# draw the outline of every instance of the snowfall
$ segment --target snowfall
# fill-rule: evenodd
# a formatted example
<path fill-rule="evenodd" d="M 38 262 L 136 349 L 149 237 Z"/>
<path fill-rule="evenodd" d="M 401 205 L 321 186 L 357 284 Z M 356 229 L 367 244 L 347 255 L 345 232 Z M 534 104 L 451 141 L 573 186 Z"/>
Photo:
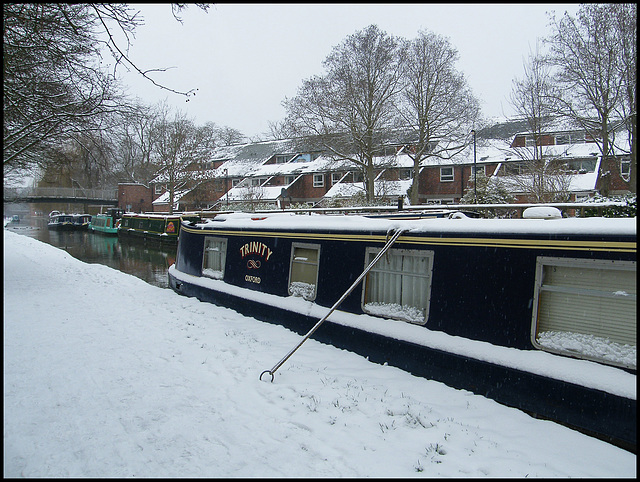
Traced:
<path fill-rule="evenodd" d="M 103 265 L 83 263 L 58 248 L 4 229 L 4 477 L 595 477 L 636 477 L 636 455 L 550 421 L 539 420 L 473 393 L 414 376 L 396 368 L 372 363 L 365 358 L 309 339 L 279 370 L 273 382 L 258 378 L 300 342 L 301 336 L 282 327 L 245 317 L 232 310 L 184 297 Z"/>

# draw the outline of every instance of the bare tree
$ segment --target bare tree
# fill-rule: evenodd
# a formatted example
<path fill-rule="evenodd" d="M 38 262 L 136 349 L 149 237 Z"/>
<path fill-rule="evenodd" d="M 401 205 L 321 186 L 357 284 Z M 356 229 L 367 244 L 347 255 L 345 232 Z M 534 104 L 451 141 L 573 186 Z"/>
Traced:
<path fill-rule="evenodd" d="M 246 142 L 246 136 L 240 131 L 236 129 L 232 128 L 228 126 L 215 127 L 215 136 L 217 144 L 223 146 L 229 146 L 234 144 L 238 144 Z"/>
<path fill-rule="evenodd" d="M 419 175 L 421 162 L 430 157 L 450 158 L 464 149 L 468 145 L 469 133 L 478 120 L 480 111 L 479 103 L 472 93 L 463 74 L 457 71 L 454 65 L 458 58 L 458 52 L 450 44 L 447 38 L 422 30 L 415 39 L 407 43 L 403 77 L 404 87 L 399 97 L 398 110 L 412 135 L 411 142 L 412 148 L 406 152 L 413 161 L 413 182 L 410 193 L 411 204 L 419 204 Z"/>
<path fill-rule="evenodd" d="M 264 135 L 265 139 L 277 140 L 284 139 L 289 139 L 293 138 L 297 135 L 295 130 L 286 119 L 279 121 L 268 121 L 268 131 Z"/>
<path fill-rule="evenodd" d="M 152 157 L 155 147 L 154 127 L 162 110 L 167 108 L 164 102 L 152 107 L 141 104 L 133 105 L 130 111 L 121 115 L 118 127 L 114 130 L 116 149 L 115 168 L 124 181 L 148 183 L 152 178 L 157 170 Z"/>
<path fill-rule="evenodd" d="M 612 155 L 612 132 L 626 120 L 619 117 L 619 110 L 625 99 L 625 83 L 620 73 L 628 69 L 622 65 L 621 44 L 629 48 L 630 37 L 623 42 L 619 29 L 620 21 L 611 5 L 607 4 L 582 4 L 575 19 L 567 13 L 559 20 L 552 19 L 553 34 L 548 40 L 551 50 L 547 60 L 556 70 L 555 79 L 559 85 L 558 105 L 560 114 L 568 116 L 586 130 L 596 141 L 604 159 Z M 629 115 L 635 112 L 635 94 L 633 94 L 633 108 Z M 625 54 L 626 61 L 630 62 L 629 54 Z M 634 46 L 637 39 L 633 38 Z"/>
<path fill-rule="evenodd" d="M 531 159 L 543 159 L 543 152 L 541 140 L 542 134 L 546 132 L 549 126 L 553 121 L 558 108 L 557 96 L 551 76 L 551 67 L 544 60 L 537 49 L 535 53 L 530 53 L 527 62 L 523 64 L 524 74 L 522 79 L 515 78 L 512 83 L 512 91 L 510 95 L 510 103 L 515 110 L 516 116 L 524 120 L 533 138 L 533 142 L 530 147 L 532 152 Z"/>
<path fill-rule="evenodd" d="M 334 48 L 323 64 L 327 74 L 304 80 L 295 99 L 285 99 L 284 103 L 293 131 L 300 136 L 313 136 L 320 144 L 323 149 L 332 153 L 336 159 L 345 159 L 355 164 L 364 174 L 366 196 L 368 201 L 374 200 L 374 155 L 384 143 L 396 121 L 396 114 L 391 101 L 400 89 L 402 54 L 398 40 L 382 31 L 374 24 L 348 37 Z"/>
<path fill-rule="evenodd" d="M 524 65 L 524 75 L 522 79 L 514 79 L 510 98 L 510 102 L 518 116 L 526 122 L 530 137 L 525 146 L 511 149 L 521 161 L 517 162 L 518 172 L 512 179 L 518 191 L 527 194 L 533 201 L 568 201 L 570 196 L 569 189 L 572 176 L 562 168 L 562 163 L 549 154 L 549 149 L 543 145 L 542 138 L 555 118 L 559 103 L 555 85 L 550 74 L 551 66 L 545 62 L 537 49 L 535 53 L 531 53 Z"/>
<path fill-rule="evenodd" d="M 90 189 L 105 185 L 115 186 L 113 144 L 112 139 L 98 131 L 94 132 L 89 132 L 75 136 L 64 145 L 51 150 L 47 156 L 55 162 L 48 163 L 43 172 L 41 182 L 45 185 L 53 183 L 54 185 L 86 189 Z"/>
<path fill-rule="evenodd" d="M 573 174 L 561 163 L 554 159 L 546 159 L 538 160 L 529 158 L 518 161 L 512 161 L 503 164 L 504 173 L 507 177 L 501 180 L 513 192 L 518 192 L 526 195 L 530 202 L 566 202 L 570 200 L 570 187 Z"/>
<path fill-rule="evenodd" d="M 257 209 L 268 209 L 269 205 L 262 200 L 265 198 L 265 190 L 259 185 L 253 184 L 251 179 L 244 179 L 244 183 L 241 188 L 241 203 L 237 206 L 242 210 L 251 211 L 253 212 Z"/>
<path fill-rule="evenodd" d="M 188 96 L 190 92 L 179 92 L 162 86 L 151 78 L 152 70 L 143 71 L 127 56 L 128 40 L 141 21 L 139 14 L 124 4 L 11 4 L 3 4 L 3 78 L 4 82 L 3 163 L 4 172 L 42 166 L 49 159 L 48 155 L 65 146 L 70 138 L 105 129 L 105 118 L 121 109 L 126 103 L 116 82 L 115 73 L 109 73 L 100 63 L 105 49 L 113 54 L 116 66 L 126 64 L 160 87 Z M 114 33 L 118 30 L 125 36 L 127 46 L 121 46 L 116 42 Z M 184 8 L 185 4 L 173 4 L 174 17 Z M 205 11 L 207 5 L 199 4 Z"/>
<path fill-rule="evenodd" d="M 169 193 L 169 213 L 173 212 L 177 192 L 181 190 L 192 190 L 200 183 L 208 180 L 204 174 L 210 171 L 202 166 L 210 157 L 212 151 L 215 147 L 215 140 L 211 135 L 210 129 L 195 126 L 194 122 L 183 113 L 179 111 L 173 114 L 168 110 L 162 110 L 153 129 L 153 134 L 155 138 L 155 148 L 152 156 L 159 169 L 155 179 L 165 184 Z"/>
<path fill-rule="evenodd" d="M 621 104 L 618 117 L 622 118 L 627 132 L 629 154 L 630 152 L 630 169 L 629 188 L 632 193 L 637 193 L 637 180 L 636 176 L 637 162 L 636 132 L 637 126 L 637 99 L 636 94 L 637 72 L 637 4 L 607 4 L 615 19 L 615 27 L 618 31 L 620 42 L 619 58 L 620 62 L 619 66 L 620 70 L 619 74 L 622 80 L 623 92 Z"/>
<path fill-rule="evenodd" d="M 4 42 L 3 46 L 4 102 L 3 162 L 5 170 L 27 168 L 33 165 L 40 165 L 49 148 L 62 147 L 71 135 L 100 128 L 92 121 L 116 109 L 117 103 L 114 79 L 98 68 L 95 58 L 97 51 L 93 34 L 96 17 L 86 5 L 38 4 L 4 4 Z"/>

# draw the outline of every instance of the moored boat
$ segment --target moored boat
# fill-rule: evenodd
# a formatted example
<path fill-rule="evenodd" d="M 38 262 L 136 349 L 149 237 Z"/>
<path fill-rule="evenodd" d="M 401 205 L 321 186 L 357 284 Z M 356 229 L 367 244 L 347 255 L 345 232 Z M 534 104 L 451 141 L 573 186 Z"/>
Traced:
<path fill-rule="evenodd" d="M 382 249 L 390 249 L 313 335 L 315 339 L 367 356 L 373 362 L 386 363 L 455 387 L 469 390 L 543 418 L 551 419 L 636 451 L 636 218 L 477 219 L 460 216 L 451 219 L 393 220 L 346 215 L 223 214 L 201 223 L 182 223 L 175 265 L 169 267 L 169 284 L 176 292 L 232 308 L 265 321 L 279 323 L 304 334 L 335 304 Z M 386 246 L 396 230 L 402 230 L 392 246 Z"/>
<path fill-rule="evenodd" d="M 88 230 L 90 224 L 92 219 L 92 216 L 88 214 L 73 214 L 72 216 L 75 229 L 78 230 Z"/>
<path fill-rule="evenodd" d="M 121 216 L 118 232 L 119 237 L 129 237 L 158 242 L 172 244 L 177 243 L 179 233 L 181 224 L 181 219 L 188 221 L 200 221 L 200 215 L 192 213 L 160 214 L 144 214 L 126 213 Z"/>
<path fill-rule="evenodd" d="M 50 229 L 59 230 L 76 230 L 76 225 L 74 221 L 73 215 L 69 215 L 62 213 L 60 214 L 56 214 L 50 215 L 47 227 Z"/>
<path fill-rule="evenodd" d="M 90 231 L 101 233 L 107 235 L 118 236 L 118 222 L 123 214 L 123 210 L 116 208 L 111 208 L 106 211 L 108 212 L 98 214 L 92 217 L 89 227 Z"/>
<path fill-rule="evenodd" d="M 54 214 L 53 211 L 50 215 L 47 228 L 57 230 L 87 230 L 91 220 L 91 215 L 87 214 L 70 214 L 60 213 Z"/>

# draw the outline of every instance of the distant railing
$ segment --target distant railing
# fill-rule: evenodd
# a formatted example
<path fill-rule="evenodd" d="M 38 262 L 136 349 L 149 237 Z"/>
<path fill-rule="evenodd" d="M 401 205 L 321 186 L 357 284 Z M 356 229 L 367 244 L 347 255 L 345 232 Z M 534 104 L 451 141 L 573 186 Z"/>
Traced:
<path fill-rule="evenodd" d="M 394 207 L 393 205 L 381 206 L 354 207 L 340 208 L 297 208 L 280 210 L 280 212 L 288 212 L 302 214 L 330 214 L 400 212 L 411 212 L 443 210 L 482 211 L 489 211 L 504 216 L 521 218 L 524 210 L 530 207 L 537 207 L 544 206 L 555 207 L 566 214 L 568 210 L 572 211 L 571 216 L 578 215 L 583 218 L 586 210 L 595 210 L 600 216 L 605 208 L 624 207 L 628 204 L 623 201 L 608 201 L 606 202 L 576 202 L 554 203 L 532 203 L 510 204 L 434 204 L 410 206 L 400 206 Z M 266 210 L 255 210 L 256 213 L 268 213 L 274 211 Z"/>
<path fill-rule="evenodd" d="M 92 189 L 74 188 L 52 187 L 25 187 L 13 188 L 3 187 L 3 197 L 4 201 L 22 200 L 36 199 L 40 198 L 47 199 L 71 199 L 106 200 L 117 201 L 117 189 Z"/>

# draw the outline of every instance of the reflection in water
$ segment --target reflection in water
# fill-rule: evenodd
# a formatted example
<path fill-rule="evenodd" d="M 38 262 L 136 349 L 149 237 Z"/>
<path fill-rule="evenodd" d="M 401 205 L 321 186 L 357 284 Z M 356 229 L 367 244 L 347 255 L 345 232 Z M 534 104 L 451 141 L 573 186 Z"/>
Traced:
<path fill-rule="evenodd" d="M 167 270 L 175 262 L 176 252 L 176 246 L 161 246 L 154 244 L 149 244 L 137 239 L 120 239 L 116 236 L 107 236 L 89 231 L 60 231 L 47 229 L 47 217 L 27 217 L 18 224 L 11 223 L 6 228 L 20 234 L 34 238 L 65 250 L 74 257 L 85 262 L 103 264 L 140 278 L 153 285 L 168 288 Z"/>

